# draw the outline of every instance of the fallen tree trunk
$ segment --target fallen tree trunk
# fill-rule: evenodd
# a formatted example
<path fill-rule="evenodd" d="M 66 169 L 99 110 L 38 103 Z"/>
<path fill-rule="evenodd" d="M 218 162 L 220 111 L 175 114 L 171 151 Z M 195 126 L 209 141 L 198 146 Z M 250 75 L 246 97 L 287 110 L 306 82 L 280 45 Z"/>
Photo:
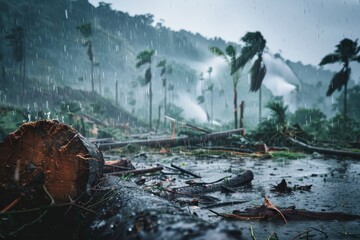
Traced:
<path fill-rule="evenodd" d="M 171 199 L 177 197 L 193 197 L 205 194 L 206 193 L 219 191 L 224 187 L 230 188 L 234 188 L 248 184 L 253 180 L 253 175 L 252 171 L 248 170 L 241 174 L 240 174 L 232 178 L 223 180 L 222 182 L 218 183 L 211 184 L 207 184 L 192 186 L 188 186 L 176 188 L 169 189 L 170 196 L 167 197 Z"/>
<path fill-rule="evenodd" d="M 337 156 L 344 157 L 348 157 L 356 159 L 360 159 L 360 154 L 359 152 L 355 152 L 339 150 L 323 148 L 311 146 L 295 139 L 290 137 L 288 139 L 295 144 L 300 146 L 306 150 L 312 152 L 316 152 L 327 155 Z"/>
<path fill-rule="evenodd" d="M 334 221 L 351 221 L 360 220 L 360 215 L 350 214 L 339 212 L 316 212 L 299 209 L 295 209 L 294 205 L 286 208 L 277 208 L 282 213 L 286 220 L 291 221 L 307 221 L 311 220 Z M 245 211 L 241 211 L 235 210 L 232 214 L 214 213 L 222 217 L 227 218 L 241 220 L 245 221 L 254 220 L 268 220 L 266 221 L 275 220 L 282 220 L 282 216 L 278 212 L 268 208 L 263 205 L 258 207 L 245 209 Z"/>
<path fill-rule="evenodd" d="M 228 131 L 219 132 L 189 137 L 188 136 L 173 138 L 175 139 L 168 138 L 149 140 L 140 140 L 120 142 L 110 143 L 103 143 L 97 144 L 101 150 L 108 150 L 114 148 L 118 148 L 123 147 L 130 144 L 135 144 L 158 148 L 163 147 L 170 147 L 183 145 L 184 146 L 189 146 L 192 144 L 202 144 L 212 140 L 214 140 L 231 136 L 233 134 L 240 134 L 244 135 L 245 130 L 241 128 L 242 129 L 236 129 Z"/>
<path fill-rule="evenodd" d="M 240 239 L 241 234 L 240 230 L 232 229 L 227 226 L 209 223 L 183 210 L 166 200 L 143 191 L 134 184 L 122 180 L 116 177 L 108 176 L 91 188 L 101 174 L 103 162 L 102 154 L 97 149 L 95 145 L 87 141 L 73 129 L 66 125 L 53 121 L 41 121 L 25 124 L 18 130 L 8 136 L 0 146 L 0 181 L 1 195 L 0 204 L 4 206 L 0 215 L 0 238 L 5 239 L 107 239 L 206 239 L 215 237 L 215 239 Z M 32 200 L 30 205 L 23 204 L 26 199 Z"/>
<path fill-rule="evenodd" d="M 161 239 L 165 240 L 170 239 L 174 240 L 197 239 L 241 239 L 241 232 L 228 225 L 211 224 L 195 216 L 188 213 L 166 200 L 155 196 L 140 189 L 134 184 L 129 182 L 121 181 L 118 178 L 110 177 L 99 186 L 104 191 L 95 191 L 92 202 L 88 203 L 88 207 L 100 214 L 94 217 L 89 213 L 87 219 L 80 225 L 78 238 L 95 240 L 100 239 Z M 99 202 L 106 196 L 106 201 Z"/>
<path fill-rule="evenodd" d="M 64 124 L 54 121 L 43 121 L 33 122 L 24 124 L 16 131 L 8 135 L 0 146 L 0 190 L 1 196 L 0 207 L 4 207 L 22 195 L 23 201 L 30 200 L 35 205 L 49 201 L 49 196 L 46 196 L 42 190 L 46 190 L 55 203 L 59 203 L 68 202 L 70 198 L 75 199 L 97 180 L 102 175 L 103 159 L 101 152 L 97 149 L 96 145 L 92 144 L 85 138 L 75 130 Z M 29 201 L 27 206 L 31 205 Z"/>

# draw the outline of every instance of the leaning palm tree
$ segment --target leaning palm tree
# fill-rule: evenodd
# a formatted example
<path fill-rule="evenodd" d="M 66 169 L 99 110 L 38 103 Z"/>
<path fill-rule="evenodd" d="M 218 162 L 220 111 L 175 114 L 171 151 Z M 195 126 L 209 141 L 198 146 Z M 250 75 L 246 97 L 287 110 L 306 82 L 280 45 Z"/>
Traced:
<path fill-rule="evenodd" d="M 154 54 L 154 50 L 144 50 L 138 54 L 136 58 L 138 61 L 136 64 L 136 68 L 139 68 L 144 65 L 147 64 L 148 66 L 147 70 L 145 72 L 145 81 L 144 85 L 150 84 L 149 85 L 149 100 L 150 98 L 149 105 L 149 128 L 152 129 L 152 84 L 151 80 L 152 78 L 151 67 L 152 57 Z"/>
<path fill-rule="evenodd" d="M 250 91 L 255 92 L 259 91 L 259 124 L 261 121 L 262 116 L 261 109 L 262 109 L 261 104 L 262 100 L 261 89 L 262 82 L 265 76 L 266 72 L 266 68 L 262 57 L 264 50 L 266 46 L 266 41 L 260 32 L 249 32 L 245 34 L 246 35 L 240 39 L 246 44 L 241 50 L 241 54 L 239 58 L 237 58 L 235 70 L 243 67 L 249 62 L 256 56 L 258 57 L 254 62 L 250 70 Z"/>
<path fill-rule="evenodd" d="M 87 54 L 91 63 L 91 80 L 92 92 L 96 91 L 94 89 L 94 57 L 92 47 L 92 28 L 91 23 L 87 23 L 76 27 L 80 32 L 84 38 L 84 42 L 82 46 L 87 47 Z"/>
<path fill-rule="evenodd" d="M 161 68 L 161 72 L 160 75 L 162 78 L 162 84 L 164 88 L 164 115 L 167 115 L 167 76 L 168 74 L 172 74 L 172 69 L 171 65 L 167 65 L 166 62 L 166 60 L 161 60 L 157 65 L 157 67 Z M 164 124 L 165 126 L 166 124 L 166 119 L 165 117 Z"/>
<path fill-rule="evenodd" d="M 226 51 L 223 51 L 217 47 L 210 47 L 210 51 L 216 55 L 224 58 L 224 59 L 229 66 L 230 68 L 230 74 L 232 77 L 233 82 L 233 86 L 234 102 L 233 100 L 234 106 L 234 126 L 236 129 L 238 125 L 237 102 L 237 87 L 240 75 L 239 72 L 239 68 L 235 70 L 236 65 L 237 53 L 236 48 L 232 45 L 228 45 L 225 50 Z"/>
<path fill-rule="evenodd" d="M 327 55 L 322 59 L 319 65 L 322 66 L 326 64 L 335 63 L 341 63 L 343 66 L 341 70 L 334 75 L 326 93 L 326 96 L 331 96 L 335 90 L 340 91 L 344 85 L 344 110 L 343 114 L 344 122 L 344 128 L 346 128 L 347 112 L 347 88 L 348 82 L 350 77 L 351 69 L 349 65 L 351 61 L 355 61 L 360 62 L 360 55 L 357 54 L 360 52 L 360 46 L 357 45 L 357 40 L 353 41 L 349 39 L 345 38 L 336 46 L 335 52 Z"/>

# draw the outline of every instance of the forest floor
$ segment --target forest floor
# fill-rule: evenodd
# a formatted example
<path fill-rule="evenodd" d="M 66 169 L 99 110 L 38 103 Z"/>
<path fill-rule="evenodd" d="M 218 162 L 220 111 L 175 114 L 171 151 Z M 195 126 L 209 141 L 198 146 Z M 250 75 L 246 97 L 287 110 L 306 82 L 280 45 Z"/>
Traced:
<path fill-rule="evenodd" d="M 283 157 L 265 158 L 242 156 L 223 156 L 207 154 L 205 150 L 190 151 L 183 148 L 176 148 L 165 152 L 158 149 L 144 149 L 140 148 L 133 154 L 113 151 L 105 153 L 106 160 L 117 159 L 129 159 L 137 169 L 148 168 L 160 165 L 164 167 L 163 171 L 140 177 L 130 176 L 121 176 L 142 184 L 142 188 L 158 194 L 165 188 L 186 186 L 189 180 L 206 183 L 233 176 L 250 169 L 255 175 L 251 185 L 234 189 L 234 193 L 227 193 L 217 192 L 205 194 L 197 198 L 189 198 L 183 197 L 172 200 L 188 211 L 210 222 L 217 222 L 222 221 L 233 225 L 242 230 L 244 239 L 352 239 L 360 237 L 360 220 L 352 221 L 337 221 L 333 220 L 323 221 L 318 220 L 290 221 L 286 224 L 283 220 L 267 220 L 263 221 L 253 220 L 242 221 L 225 219 L 213 213 L 209 209 L 218 213 L 230 214 L 235 210 L 243 211 L 247 208 L 252 208 L 263 204 L 265 195 L 277 207 L 285 207 L 294 206 L 299 209 L 317 212 L 337 212 L 360 215 L 360 207 L 358 203 L 360 196 L 358 189 L 360 178 L 360 164 L 357 160 L 329 158 L 319 154 L 303 155 L 296 159 L 288 159 Z M 282 193 L 271 191 L 275 186 L 280 183 L 284 178 L 289 187 L 295 187 L 290 193 Z M 171 163 L 201 176 L 201 178 L 195 178 L 172 169 Z M 242 203 L 218 207 L 203 208 L 211 204 L 238 201 Z M 299 186 L 308 186 L 302 190 Z"/>

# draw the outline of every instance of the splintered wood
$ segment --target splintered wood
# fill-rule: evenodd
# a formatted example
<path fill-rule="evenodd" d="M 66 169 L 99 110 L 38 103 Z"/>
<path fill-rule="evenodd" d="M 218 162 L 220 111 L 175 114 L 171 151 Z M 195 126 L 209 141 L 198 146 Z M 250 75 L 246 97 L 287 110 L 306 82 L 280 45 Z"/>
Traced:
<path fill-rule="evenodd" d="M 20 196 L 28 197 L 26 195 L 36 194 L 34 190 L 28 190 L 37 186 L 45 189 L 42 194 L 42 198 L 52 199 L 57 203 L 66 202 L 77 197 L 82 193 L 97 180 L 102 172 L 103 162 L 103 158 L 101 153 L 95 145 L 91 143 L 75 130 L 67 125 L 54 121 L 47 121 L 43 120 L 37 122 L 25 123 L 16 131 L 8 135 L 0 145 L 0 190 L 2 197 L 0 204 L 2 207 Z M 37 197 L 32 196 L 32 197 L 35 201 Z"/>

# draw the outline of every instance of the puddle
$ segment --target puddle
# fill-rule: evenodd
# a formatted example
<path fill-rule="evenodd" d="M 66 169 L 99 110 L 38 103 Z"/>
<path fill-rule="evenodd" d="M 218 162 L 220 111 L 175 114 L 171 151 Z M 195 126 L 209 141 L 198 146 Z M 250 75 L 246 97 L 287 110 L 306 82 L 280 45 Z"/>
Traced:
<path fill-rule="evenodd" d="M 260 160 L 251 158 L 227 159 L 196 159 L 192 157 L 166 157 L 154 154 L 145 159 L 132 159 L 133 164 L 138 168 L 145 167 L 158 163 L 168 166 L 172 163 L 202 176 L 202 181 L 210 182 L 248 170 L 253 171 L 254 177 L 251 187 L 239 189 L 236 193 L 228 194 L 217 192 L 206 195 L 218 198 L 222 201 L 240 201 L 244 200 L 249 202 L 230 206 L 214 208 L 217 213 L 230 213 L 234 210 L 243 210 L 247 208 L 262 205 L 265 194 L 276 206 L 285 207 L 294 205 L 298 209 L 305 209 L 311 211 L 340 212 L 360 215 L 360 207 L 358 203 L 360 196 L 360 162 L 353 160 L 321 159 L 309 157 L 295 160 L 279 159 Z M 330 239 L 353 239 L 360 234 L 360 221 L 343 222 L 335 221 L 291 221 L 287 224 L 281 221 L 272 222 L 244 221 L 231 221 L 222 219 L 206 209 L 200 209 L 201 206 L 184 206 L 185 209 L 210 222 L 226 221 L 230 224 L 234 224 L 243 231 L 244 239 L 251 239 L 250 229 L 252 226 L 254 234 L 257 239 L 267 239 L 274 231 L 280 239 L 326 239 L 326 235 Z M 312 185 L 311 191 L 296 191 L 290 194 L 280 194 L 270 191 L 273 185 L 279 184 L 283 178 L 290 186 L 299 185 Z M 186 186 L 185 181 L 193 178 L 182 175 L 171 175 L 175 179 L 173 187 Z M 151 180 L 145 184 L 150 184 L 155 180 Z M 166 167 L 164 172 L 171 172 Z"/>

